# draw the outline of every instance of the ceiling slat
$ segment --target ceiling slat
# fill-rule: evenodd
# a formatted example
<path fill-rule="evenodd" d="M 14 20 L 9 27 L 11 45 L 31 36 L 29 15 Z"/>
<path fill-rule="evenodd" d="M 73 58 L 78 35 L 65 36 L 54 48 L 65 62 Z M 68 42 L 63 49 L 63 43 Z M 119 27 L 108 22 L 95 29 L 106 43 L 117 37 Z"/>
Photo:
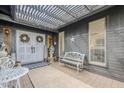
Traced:
<path fill-rule="evenodd" d="M 78 17 L 76 16 L 70 12 L 65 9 L 67 8 L 63 8 L 61 5 L 57 5 L 57 7 L 58 7 L 62 10 L 66 12 L 66 13 L 70 15 L 74 18 L 76 19 Z"/>
<path fill-rule="evenodd" d="M 33 21 L 37 21 L 35 20 L 39 18 L 31 15 L 27 15 L 28 16 L 32 18 L 31 20 Z M 47 21 L 50 25 L 51 23 L 50 24 L 47 20 L 43 19 L 39 19 L 47 23 Z M 23 12 L 21 12 L 20 13 L 22 16 L 25 15 L 27 14 L 23 14 Z M 23 19 L 23 18 L 22 17 L 22 19 Z M 53 25 L 53 24 L 52 23 L 52 25 Z"/>
<path fill-rule="evenodd" d="M 15 9 L 14 19 L 19 22 L 22 23 L 26 24 L 30 24 L 31 26 L 35 26 L 39 28 L 42 28 L 50 30 L 57 30 L 59 28 L 69 24 L 76 21 L 76 20 L 80 20 L 80 19 L 85 17 L 86 16 L 90 15 L 90 14 L 103 8 L 108 7 L 105 5 L 16 5 L 14 11 Z"/>
<path fill-rule="evenodd" d="M 41 7 L 41 9 L 37 8 L 37 9 L 39 12 L 43 12 L 47 15 L 52 17 L 58 20 L 64 22 L 62 23 L 66 23 L 66 21 L 62 19 L 61 20 L 58 16 L 52 15 L 54 14 L 47 12 L 49 11 L 45 11 L 45 8 L 48 6 L 44 6 L 43 10 Z"/>

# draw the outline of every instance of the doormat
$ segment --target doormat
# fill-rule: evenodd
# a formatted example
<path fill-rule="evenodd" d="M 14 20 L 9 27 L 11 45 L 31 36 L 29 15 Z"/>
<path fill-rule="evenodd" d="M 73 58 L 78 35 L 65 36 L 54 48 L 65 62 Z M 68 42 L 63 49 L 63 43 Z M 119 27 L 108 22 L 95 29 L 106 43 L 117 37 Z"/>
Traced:
<path fill-rule="evenodd" d="M 21 65 L 24 67 L 26 67 L 30 69 L 33 69 L 46 66 L 50 64 L 51 63 L 45 62 L 36 62 L 38 63 L 33 63 Z"/>

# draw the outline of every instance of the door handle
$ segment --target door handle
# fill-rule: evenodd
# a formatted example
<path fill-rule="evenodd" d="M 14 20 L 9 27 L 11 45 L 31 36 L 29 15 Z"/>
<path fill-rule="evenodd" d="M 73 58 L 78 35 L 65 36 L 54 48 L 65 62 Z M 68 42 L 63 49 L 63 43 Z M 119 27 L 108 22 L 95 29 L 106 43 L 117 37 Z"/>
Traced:
<path fill-rule="evenodd" d="M 33 53 L 33 46 L 31 46 L 31 53 Z"/>
<path fill-rule="evenodd" d="M 35 52 L 35 46 L 34 48 L 34 54 Z"/>
<path fill-rule="evenodd" d="M 34 53 L 35 53 L 35 47 L 31 46 L 31 52 Z"/>

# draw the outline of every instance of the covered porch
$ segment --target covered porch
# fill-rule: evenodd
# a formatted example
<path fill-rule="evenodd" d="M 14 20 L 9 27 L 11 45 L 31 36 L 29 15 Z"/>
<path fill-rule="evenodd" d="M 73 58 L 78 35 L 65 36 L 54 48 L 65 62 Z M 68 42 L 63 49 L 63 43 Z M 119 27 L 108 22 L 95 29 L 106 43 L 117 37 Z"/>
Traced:
<path fill-rule="evenodd" d="M 124 46 L 124 17 L 123 19 L 124 14 L 123 10 L 124 6 L 100 5 L 4 5 L 0 5 L 0 46 L 1 50 L 0 57 L 0 70 L 3 76 L 4 76 L 2 72 L 8 69 L 14 70 L 19 67 L 27 68 L 25 75 L 19 77 L 21 85 L 21 87 L 26 88 L 46 88 L 44 87 L 53 88 L 51 87 L 57 88 L 61 87 L 68 88 L 74 87 L 101 88 L 105 87 L 106 88 L 117 88 L 124 87 Z M 13 60 L 12 62 L 13 66 L 11 67 L 2 64 L 6 63 L 8 64 L 9 62 L 2 59 L 5 57 Z"/>

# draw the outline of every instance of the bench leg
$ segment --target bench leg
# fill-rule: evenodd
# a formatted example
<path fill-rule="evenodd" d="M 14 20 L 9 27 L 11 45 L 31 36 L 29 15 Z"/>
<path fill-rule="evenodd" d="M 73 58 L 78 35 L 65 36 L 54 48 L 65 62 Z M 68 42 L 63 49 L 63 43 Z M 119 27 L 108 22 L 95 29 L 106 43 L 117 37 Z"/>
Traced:
<path fill-rule="evenodd" d="M 17 79 L 16 84 L 16 88 L 20 88 L 21 87 L 20 84 L 20 79 Z"/>
<path fill-rule="evenodd" d="M 80 70 L 79 64 L 77 64 L 77 72 L 81 71 Z"/>
<path fill-rule="evenodd" d="M 81 66 L 81 70 L 83 70 L 83 64 L 79 65 Z"/>

